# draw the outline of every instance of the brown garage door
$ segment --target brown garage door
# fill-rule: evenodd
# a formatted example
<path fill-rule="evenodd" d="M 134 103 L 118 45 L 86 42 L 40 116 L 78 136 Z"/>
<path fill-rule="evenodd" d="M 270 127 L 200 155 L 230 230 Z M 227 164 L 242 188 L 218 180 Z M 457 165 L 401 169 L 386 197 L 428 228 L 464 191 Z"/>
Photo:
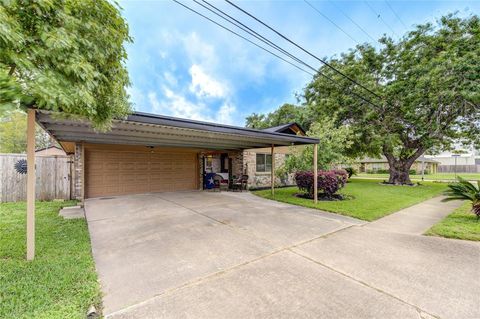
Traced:
<path fill-rule="evenodd" d="M 190 152 L 160 151 L 148 152 L 111 150 L 85 149 L 85 190 L 87 198 L 96 197 L 139 193 L 187 190 L 197 189 L 198 170 L 196 153 Z"/>

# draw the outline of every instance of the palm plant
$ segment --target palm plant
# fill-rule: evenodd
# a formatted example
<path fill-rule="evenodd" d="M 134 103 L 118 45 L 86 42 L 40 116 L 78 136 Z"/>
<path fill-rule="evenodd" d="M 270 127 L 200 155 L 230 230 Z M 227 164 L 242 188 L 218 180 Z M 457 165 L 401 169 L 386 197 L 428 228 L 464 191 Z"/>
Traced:
<path fill-rule="evenodd" d="M 461 200 L 468 200 L 472 202 L 472 211 L 477 217 L 477 221 L 480 217 L 480 181 L 477 181 L 477 186 L 467 180 L 466 180 L 458 176 L 458 183 L 448 185 L 449 189 L 443 193 L 448 197 L 442 201 Z"/>

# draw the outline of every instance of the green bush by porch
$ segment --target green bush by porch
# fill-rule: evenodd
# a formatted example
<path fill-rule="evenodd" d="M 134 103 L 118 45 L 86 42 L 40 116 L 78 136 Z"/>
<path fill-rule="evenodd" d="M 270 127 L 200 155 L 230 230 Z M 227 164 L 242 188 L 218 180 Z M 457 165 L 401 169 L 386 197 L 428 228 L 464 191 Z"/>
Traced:
<path fill-rule="evenodd" d="M 319 201 L 316 205 L 312 200 L 296 197 L 295 194 L 300 192 L 297 187 L 280 188 L 275 190 L 275 200 L 301 206 L 319 209 L 357 218 L 363 220 L 372 221 L 397 211 L 403 208 L 410 206 L 441 194 L 446 188 L 446 184 L 438 183 L 422 183 L 422 185 L 413 187 L 407 186 L 393 186 L 381 185 L 378 180 L 373 180 L 351 179 L 339 193 L 351 197 L 351 199 L 340 201 Z M 264 198 L 273 199 L 269 190 L 253 191 L 253 193 Z"/>
<path fill-rule="evenodd" d="M 467 202 L 434 226 L 424 234 L 434 236 L 439 236 L 449 238 L 461 239 L 465 240 L 480 241 L 480 221 L 478 221 L 476 215 L 471 212 L 471 203 Z"/>
<path fill-rule="evenodd" d="M 57 215 L 60 207 L 73 205 L 75 202 L 36 202 L 36 255 L 35 260 L 27 262 L 25 258 L 26 251 L 25 226 L 26 207 L 25 203 L 0 203 L 0 318 L 85 318 L 88 307 L 92 304 L 101 305 L 100 290 L 91 253 L 90 241 L 85 219 L 65 220 Z"/>

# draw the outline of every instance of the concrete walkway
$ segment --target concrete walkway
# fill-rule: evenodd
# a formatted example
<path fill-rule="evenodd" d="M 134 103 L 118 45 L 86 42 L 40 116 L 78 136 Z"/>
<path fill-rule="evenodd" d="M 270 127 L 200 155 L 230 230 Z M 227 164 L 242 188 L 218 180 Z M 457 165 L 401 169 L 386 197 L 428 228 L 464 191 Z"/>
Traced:
<path fill-rule="evenodd" d="M 432 226 L 448 215 L 454 210 L 464 203 L 461 201 L 456 201 L 444 202 L 440 201 L 445 197 L 440 196 L 427 200 L 423 202 L 404 209 L 365 225 L 365 228 L 380 230 L 391 232 L 400 233 L 421 235 Z"/>
<path fill-rule="evenodd" d="M 368 224 L 351 218 L 263 199 L 247 193 L 221 193 L 185 192 L 136 195 L 86 201 L 86 211 L 94 256 L 104 295 L 104 314 L 106 318 L 233 318 L 337 318 L 426 319 L 441 318 L 480 319 L 480 286 L 478 264 L 480 260 L 480 243 L 418 235 L 451 211 L 459 203 L 441 204 L 437 198 Z"/>

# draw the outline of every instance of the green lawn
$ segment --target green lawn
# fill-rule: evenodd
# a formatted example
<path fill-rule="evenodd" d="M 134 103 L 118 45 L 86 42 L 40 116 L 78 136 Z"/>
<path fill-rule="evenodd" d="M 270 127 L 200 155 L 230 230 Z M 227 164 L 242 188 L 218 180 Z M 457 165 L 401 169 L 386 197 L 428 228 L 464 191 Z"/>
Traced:
<path fill-rule="evenodd" d="M 424 180 L 455 180 L 455 173 L 438 173 L 436 174 L 428 174 L 424 175 Z M 388 179 L 389 175 L 387 174 L 374 174 L 360 173 L 353 177 L 356 178 L 360 178 L 364 177 L 371 178 Z M 480 173 L 459 173 L 456 175 L 469 180 L 480 180 Z M 421 180 L 422 176 L 420 175 L 410 175 L 411 180 Z"/>
<path fill-rule="evenodd" d="M 19 203 L 0 203 L 0 318 L 85 318 L 89 305 L 94 304 L 98 307 L 101 301 L 100 290 L 91 253 L 90 241 L 85 219 L 65 220 L 57 215 L 59 210 L 62 206 L 74 205 L 74 202 L 37 202 L 36 219 L 36 259 L 28 263 L 25 259 L 26 245 L 25 241 L 26 209 L 25 202 Z"/>
<path fill-rule="evenodd" d="M 370 180 L 352 179 L 340 193 L 351 196 L 354 198 L 341 201 L 320 201 L 315 205 L 313 200 L 299 198 L 293 195 L 300 192 L 297 187 L 280 188 L 275 190 L 275 200 L 292 204 L 324 210 L 341 214 L 369 221 L 374 220 L 404 208 L 441 194 L 446 188 L 446 184 L 431 182 L 426 182 L 419 186 L 412 187 L 408 186 L 393 186 L 381 185 L 378 180 Z M 253 191 L 253 193 L 264 198 L 272 199 L 270 190 Z"/>
<path fill-rule="evenodd" d="M 467 202 L 431 228 L 424 234 L 428 235 L 437 236 L 476 241 L 480 241 L 480 221 L 477 221 L 477 217 L 470 211 L 471 207 L 471 203 Z"/>

